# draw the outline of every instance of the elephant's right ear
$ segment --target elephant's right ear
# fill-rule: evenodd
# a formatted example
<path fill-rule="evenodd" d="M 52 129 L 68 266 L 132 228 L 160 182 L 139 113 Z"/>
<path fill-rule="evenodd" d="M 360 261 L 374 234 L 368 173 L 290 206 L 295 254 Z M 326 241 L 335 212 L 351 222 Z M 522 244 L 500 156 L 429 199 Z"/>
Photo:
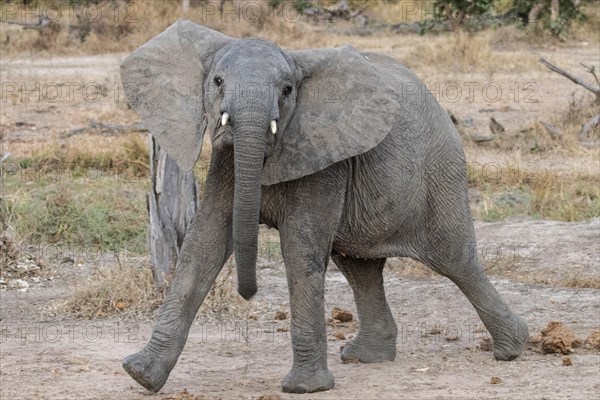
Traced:
<path fill-rule="evenodd" d="M 203 106 L 203 88 L 205 76 L 204 62 L 221 48 L 234 40 L 222 34 L 189 21 L 178 20 L 163 32 L 140 47 L 127 57 L 121 65 L 121 79 L 128 102 L 142 118 L 144 125 L 171 157 L 186 171 L 192 169 L 201 151 L 202 143 L 204 111 Z"/>

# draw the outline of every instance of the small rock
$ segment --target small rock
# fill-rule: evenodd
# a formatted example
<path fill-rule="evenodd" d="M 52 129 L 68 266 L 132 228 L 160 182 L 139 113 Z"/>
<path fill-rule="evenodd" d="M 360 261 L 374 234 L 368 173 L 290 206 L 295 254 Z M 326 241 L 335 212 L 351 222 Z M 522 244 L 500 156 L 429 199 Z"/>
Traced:
<path fill-rule="evenodd" d="M 490 130 L 493 134 L 498 135 L 505 133 L 505 128 L 493 117 L 491 117 L 490 120 L 490 125 L 489 123 Z"/>
<path fill-rule="evenodd" d="M 274 319 L 277 320 L 283 320 L 287 319 L 287 313 L 283 311 L 277 311 L 275 314 Z"/>
<path fill-rule="evenodd" d="M 419 372 L 425 372 L 429 371 L 430 367 L 423 367 L 421 368 L 413 368 L 414 371 Z"/>
<path fill-rule="evenodd" d="M 591 347 L 595 349 L 600 350 L 600 329 L 596 330 L 594 330 L 588 337 L 586 340 L 586 344 Z"/>
<path fill-rule="evenodd" d="M 340 340 L 344 340 L 345 338 L 345 337 L 344 333 L 340 331 L 337 331 L 332 335 L 336 338 Z"/>
<path fill-rule="evenodd" d="M 359 359 L 355 357 L 350 357 L 343 361 L 343 364 L 357 364 L 359 363 Z"/>
<path fill-rule="evenodd" d="M 333 319 L 340 320 L 338 321 L 345 322 L 349 322 L 353 320 L 353 316 L 351 312 L 347 310 L 338 308 L 339 307 L 334 307 L 331 314 Z"/>
<path fill-rule="evenodd" d="M 572 366 L 572 359 L 571 361 L 570 357 L 563 357 L 562 362 L 564 367 L 565 366 Z"/>
<path fill-rule="evenodd" d="M 495 376 L 492 376 L 490 382 L 492 384 L 500 384 L 502 382 L 500 378 Z"/>
<path fill-rule="evenodd" d="M 492 141 L 496 139 L 496 136 L 492 134 L 485 134 L 475 133 L 471 135 L 471 140 L 476 143 L 480 143 Z"/>

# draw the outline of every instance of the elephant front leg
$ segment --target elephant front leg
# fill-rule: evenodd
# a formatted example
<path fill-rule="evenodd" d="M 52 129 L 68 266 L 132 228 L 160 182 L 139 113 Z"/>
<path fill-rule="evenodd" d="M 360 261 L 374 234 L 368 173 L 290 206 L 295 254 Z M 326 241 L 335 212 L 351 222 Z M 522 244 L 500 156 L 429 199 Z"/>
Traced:
<path fill-rule="evenodd" d="M 205 193 L 200 209 L 184 239 L 175 271 L 175 275 L 164 301 L 158 312 L 158 317 L 155 323 L 150 341 L 141 351 L 125 358 L 122 366 L 134 380 L 147 389 L 156 392 L 164 385 L 185 345 L 190 327 L 198 310 L 213 284 L 227 259 L 232 254 L 232 173 L 233 169 L 231 157 L 219 158 L 218 154 L 213 153 L 213 158 L 207 178 Z"/>
<path fill-rule="evenodd" d="M 301 393 L 307 393 L 331 389 L 334 385 L 334 379 L 327 366 L 327 349 L 324 307 L 324 278 L 328 258 L 326 250 L 319 251 L 319 245 L 302 244 L 295 242 L 295 238 L 288 239 L 282 233 L 282 247 L 287 276 L 290 295 L 291 317 L 291 333 L 293 349 L 293 368 L 284 379 L 282 387 L 284 392 Z"/>
<path fill-rule="evenodd" d="M 185 345 L 190 327 L 199 308 L 231 252 L 225 229 L 212 233 L 211 241 L 206 231 L 197 225 L 208 223 L 197 218 L 192 225 L 190 233 L 185 237 L 174 277 L 165 300 L 159 310 L 151 338 L 147 345 L 140 351 L 125 358 L 123 362 L 123 367 L 134 380 L 147 389 L 156 392 L 162 388 L 175 365 Z"/>

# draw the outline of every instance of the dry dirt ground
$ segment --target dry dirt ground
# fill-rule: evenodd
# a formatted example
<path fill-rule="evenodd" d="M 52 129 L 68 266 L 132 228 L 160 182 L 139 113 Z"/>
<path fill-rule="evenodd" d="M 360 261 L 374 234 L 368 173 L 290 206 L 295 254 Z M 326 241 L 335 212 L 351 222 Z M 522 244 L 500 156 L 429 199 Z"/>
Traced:
<path fill-rule="evenodd" d="M 397 360 L 381 364 L 342 364 L 339 357 L 340 346 L 357 333 L 357 323 L 328 324 L 329 366 L 336 378 L 336 387 L 330 391 L 307 395 L 280 394 L 280 382 L 291 366 L 291 344 L 286 329 L 290 320 L 274 320 L 275 312 L 287 309 L 288 295 L 282 263 L 264 263 L 259 269 L 260 290 L 251 306 L 253 319 L 239 318 L 225 322 L 199 319 L 192 328 L 187 345 L 166 386 L 157 394 L 150 394 L 131 380 L 119 365 L 123 357 L 141 348 L 152 333 L 150 319 L 100 319 L 92 321 L 71 320 L 47 314 L 47 304 L 65 298 L 77 276 L 90 272 L 91 264 L 74 271 L 67 266 L 56 266 L 56 281 L 31 286 L 28 291 L 1 290 L 0 399 L 194 399 L 255 399 L 262 395 L 278 395 L 283 399 L 407 399 L 478 398 L 592 399 L 600 393 L 600 353 L 586 346 L 577 348 L 569 356 L 573 365 L 563 366 L 563 355 L 544 355 L 533 344 L 514 362 L 498 362 L 479 345 L 486 334 L 473 308 L 455 286 L 441 277 L 403 272 L 404 263 L 396 261 L 386 267 L 386 292 L 399 328 Z M 551 284 L 575 277 L 598 279 L 600 255 L 600 219 L 575 223 L 540 221 L 521 218 L 491 224 L 476 222 L 479 242 L 492 243 L 493 257 L 498 257 L 497 248 L 501 248 L 501 261 L 513 259 L 510 279 L 492 279 L 512 308 L 527 319 L 532 334 L 537 333 L 550 321 L 563 321 L 581 340 L 600 327 L 600 290 L 571 288 Z M 75 100 L 21 102 L 19 92 L 2 100 L 3 151 L 26 156 L 32 145 L 58 140 L 69 130 L 86 126 L 90 120 L 131 123 L 132 116 L 123 104 L 114 104 L 119 63 L 125 55 L 1 60 L 1 82 L 27 83 L 72 82 L 102 84 L 108 94 L 96 101 L 87 101 L 82 97 L 95 95 L 95 86 L 86 94 L 76 89 Z M 516 79 L 523 83 L 533 79 L 539 83 L 539 103 L 489 104 L 482 100 L 441 103 L 466 117 L 470 113 L 476 126 L 487 127 L 489 112 L 480 110 L 492 107 L 508 130 L 532 121 L 541 110 L 548 116 L 566 108 L 574 85 L 539 68 L 524 74 L 508 73 L 473 78 L 468 74 L 443 73 L 424 75 L 425 83 L 499 79 L 505 89 Z M 355 311 L 351 292 L 341 273 L 332 266 L 327 273 L 326 313 L 336 306 Z M 577 67 L 579 62 L 597 61 L 597 52 L 588 48 L 572 48 L 560 53 L 568 67 Z M 540 160 L 561 168 L 599 168 L 594 161 L 580 166 L 576 159 Z M 469 154 L 471 161 L 485 162 L 503 157 L 488 150 Z M 401 59 L 402 44 L 393 49 L 380 49 Z M 332 336 L 342 331 L 345 340 Z M 492 385 L 492 377 L 501 381 Z"/>
<path fill-rule="evenodd" d="M 249 316 L 221 321 L 199 318 L 191 330 L 186 348 L 165 387 L 157 394 L 151 394 L 135 384 L 120 367 L 120 359 L 144 346 L 151 332 L 151 322 L 146 320 L 99 319 L 91 322 L 48 317 L 43 310 L 50 300 L 63 298 L 67 292 L 63 281 L 40 288 L 34 285 L 27 293 L 14 290 L 2 292 L 1 394 L 5 399 L 148 399 L 187 398 L 180 393 L 185 389 L 201 398 L 249 399 L 278 394 L 285 399 L 380 399 L 505 398 L 594 399 L 600 389 L 600 353 L 586 346 L 575 349 L 569 356 L 573 365 L 563 366 L 563 355 L 543 354 L 532 343 L 516 361 L 496 362 L 491 352 L 481 348 L 482 340 L 487 334 L 474 310 L 456 286 L 442 277 L 414 278 L 403 274 L 402 266 L 390 263 L 385 274 L 387 297 L 399 328 L 397 357 L 395 361 L 381 364 L 343 364 L 339 358 L 340 346 L 358 332 L 356 322 L 328 324 L 328 347 L 329 365 L 336 378 L 336 386 L 331 391 L 307 395 L 291 395 L 279 393 L 280 382 L 291 366 L 291 345 L 287 330 L 289 319 L 275 320 L 276 311 L 289 311 L 285 272 L 282 264 L 264 262 L 259 269 L 260 290 L 253 302 Z M 597 277 L 600 250 L 597 238 L 600 222 L 596 219 L 585 223 L 556 223 L 525 220 L 476 225 L 480 240 L 496 243 L 504 249 L 510 249 L 514 242 L 536 237 L 544 239 L 538 253 L 529 258 L 529 266 L 540 274 L 561 274 L 573 267 Z M 550 321 L 562 321 L 583 341 L 599 326 L 599 291 L 595 289 L 574 289 L 522 283 L 515 280 L 492 279 L 498 289 L 516 312 L 526 317 L 532 335 L 540 332 Z M 355 312 L 351 291 L 342 274 L 331 264 L 327 274 L 326 291 L 326 313 L 339 306 Z M 500 378 L 501 383 L 491 384 L 492 377 Z M 342 332 L 345 338 L 340 340 L 333 335 Z M 69 275 L 59 269 L 58 275 Z"/>

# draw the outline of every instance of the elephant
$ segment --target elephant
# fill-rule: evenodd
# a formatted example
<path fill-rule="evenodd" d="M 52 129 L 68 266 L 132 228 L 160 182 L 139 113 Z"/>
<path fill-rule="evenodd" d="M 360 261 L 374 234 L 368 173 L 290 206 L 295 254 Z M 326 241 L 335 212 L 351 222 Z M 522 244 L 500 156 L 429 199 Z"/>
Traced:
<path fill-rule="evenodd" d="M 371 363 L 395 360 L 397 327 L 385 296 L 382 273 L 387 257 L 408 257 L 419 261 L 454 282 L 470 301 L 493 338 L 495 359 L 512 360 L 521 353 L 529 336 L 525 320 L 511 311 L 489 280 L 474 250 L 475 234 L 468 199 L 465 155 L 460 138 L 448 115 L 425 86 L 407 67 L 384 55 L 360 51 L 350 46 L 328 49 L 285 51 L 265 39 L 235 39 L 190 21 L 179 20 L 130 54 L 121 64 L 121 76 L 127 100 L 151 134 L 183 170 L 190 170 L 198 159 L 206 131 L 213 146 L 201 204 L 182 243 L 172 283 L 157 314 L 150 340 L 142 350 L 123 359 L 123 367 L 135 381 L 155 393 L 164 385 L 184 347 L 192 323 L 201 304 L 228 258 L 234 253 L 240 296 L 249 300 L 257 291 L 256 267 L 259 223 L 278 229 L 290 298 L 290 330 L 293 353 L 292 370 L 283 378 L 282 391 L 302 394 L 333 388 L 335 379 L 328 369 L 324 301 L 325 272 L 331 258 L 352 288 L 360 323 L 358 335 L 343 348 L 341 359 Z"/>

